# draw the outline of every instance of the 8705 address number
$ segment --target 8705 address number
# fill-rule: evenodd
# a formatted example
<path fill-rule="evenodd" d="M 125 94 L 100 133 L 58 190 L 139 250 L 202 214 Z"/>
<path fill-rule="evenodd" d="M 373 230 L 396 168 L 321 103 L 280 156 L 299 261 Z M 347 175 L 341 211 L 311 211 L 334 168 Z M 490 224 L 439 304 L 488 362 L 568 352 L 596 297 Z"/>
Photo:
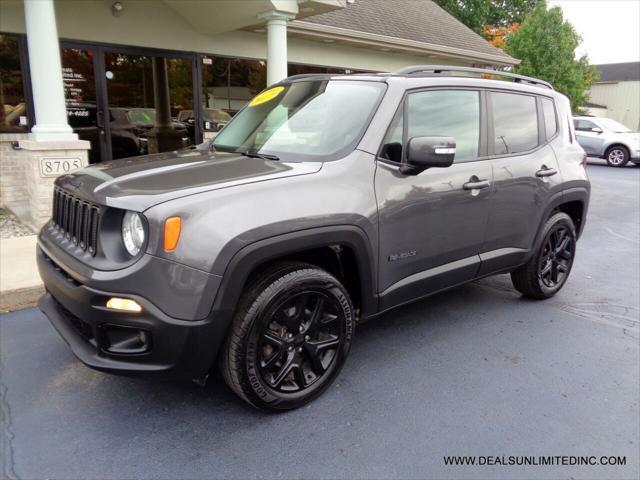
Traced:
<path fill-rule="evenodd" d="M 81 159 L 78 157 L 40 157 L 40 175 L 43 177 L 55 177 L 83 167 Z"/>

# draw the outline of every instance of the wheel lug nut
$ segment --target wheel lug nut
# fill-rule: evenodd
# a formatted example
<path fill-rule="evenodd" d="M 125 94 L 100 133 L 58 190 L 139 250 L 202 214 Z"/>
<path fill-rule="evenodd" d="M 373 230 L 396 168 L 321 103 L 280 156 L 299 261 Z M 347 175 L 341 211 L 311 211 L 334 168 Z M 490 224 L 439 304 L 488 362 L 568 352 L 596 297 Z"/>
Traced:
<path fill-rule="evenodd" d="M 287 336 L 287 338 L 292 338 L 293 336 L 293 334 L 292 333 L 288 333 Z"/>
<path fill-rule="evenodd" d="M 302 332 L 304 329 L 303 325 L 300 325 L 299 327 L 299 331 Z"/>
<path fill-rule="evenodd" d="M 310 336 L 306 335 L 308 336 L 305 336 L 305 341 L 309 341 L 310 340 Z"/>
<path fill-rule="evenodd" d="M 298 347 L 298 352 L 301 353 L 302 351 L 302 347 Z"/>
<path fill-rule="evenodd" d="M 289 352 L 293 351 L 294 347 L 293 346 L 289 346 L 291 347 L 288 347 L 288 351 L 291 351 Z"/>

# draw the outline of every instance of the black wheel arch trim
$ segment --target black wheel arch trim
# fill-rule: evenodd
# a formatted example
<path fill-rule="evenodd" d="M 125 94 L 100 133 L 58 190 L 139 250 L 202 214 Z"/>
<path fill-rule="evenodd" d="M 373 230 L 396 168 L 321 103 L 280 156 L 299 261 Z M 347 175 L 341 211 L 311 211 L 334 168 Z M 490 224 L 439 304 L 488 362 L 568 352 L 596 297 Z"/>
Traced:
<path fill-rule="evenodd" d="M 367 316 L 377 312 L 378 300 L 374 288 L 375 283 L 376 261 L 367 233 L 359 227 L 351 225 L 336 225 L 307 229 L 283 234 L 257 241 L 243 247 L 234 254 L 227 266 L 213 304 L 212 313 L 217 321 L 222 320 L 226 327 L 230 322 L 236 306 L 251 272 L 264 263 L 307 250 L 340 244 L 348 247 L 354 252 L 359 273 L 362 316 Z"/>
<path fill-rule="evenodd" d="M 562 205 L 571 202 L 580 202 L 582 205 L 582 215 L 579 225 L 575 225 L 576 231 L 576 237 L 579 238 L 584 229 L 586 219 L 590 193 L 589 188 L 580 186 L 566 189 L 553 195 L 546 208 L 538 227 L 533 245 L 525 259 L 525 263 L 539 248 L 542 239 L 541 235 L 547 220 L 550 218 L 553 211 Z"/>

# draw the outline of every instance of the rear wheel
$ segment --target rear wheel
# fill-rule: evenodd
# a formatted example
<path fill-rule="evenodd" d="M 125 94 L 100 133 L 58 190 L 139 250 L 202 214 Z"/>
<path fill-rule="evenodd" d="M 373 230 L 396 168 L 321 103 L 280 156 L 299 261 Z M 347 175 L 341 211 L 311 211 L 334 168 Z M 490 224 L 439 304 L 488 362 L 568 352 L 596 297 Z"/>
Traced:
<path fill-rule="evenodd" d="M 626 166 L 629 161 L 629 151 L 625 147 L 619 146 L 613 146 L 608 149 L 605 155 L 606 160 L 609 165 L 615 167 L 622 167 Z"/>
<path fill-rule="evenodd" d="M 554 295 L 563 287 L 571 271 L 576 249 L 576 238 L 575 227 L 570 217 L 564 213 L 556 213 L 546 222 L 542 234 L 543 239 L 538 249 L 528 262 L 510 274 L 515 288 L 527 297 L 538 299 L 545 299 Z"/>
<path fill-rule="evenodd" d="M 342 367 L 349 352 L 354 331 L 354 310 L 347 291 L 337 279 L 325 271 L 310 265 L 296 262 L 278 265 L 263 272 L 254 279 L 240 301 L 221 360 L 221 367 L 225 380 L 235 393 L 255 407 L 267 410 L 281 411 L 299 407 L 320 395 L 333 381 Z"/>

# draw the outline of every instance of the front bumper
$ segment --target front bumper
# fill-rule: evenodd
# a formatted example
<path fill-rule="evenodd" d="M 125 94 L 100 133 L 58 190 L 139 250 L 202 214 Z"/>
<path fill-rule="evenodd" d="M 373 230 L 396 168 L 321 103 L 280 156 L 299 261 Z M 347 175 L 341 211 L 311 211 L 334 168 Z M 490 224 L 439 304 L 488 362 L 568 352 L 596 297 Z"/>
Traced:
<path fill-rule="evenodd" d="M 37 252 L 38 268 L 47 292 L 40 298 L 38 305 L 78 358 L 89 367 L 111 373 L 131 375 L 158 376 L 166 378 L 195 378 L 206 374 L 214 362 L 217 348 L 224 333 L 220 327 L 224 322 L 215 321 L 213 314 L 202 320 L 181 320 L 168 316 L 150 301 L 139 296 L 99 290 L 80 283 L 67 273 L 38 247 Z M 114 311 L 106 308 L 106 301 L 113 296 L 125 296 L 134 300 L 142 306 L 142 311 L 138 313 Z"/>

